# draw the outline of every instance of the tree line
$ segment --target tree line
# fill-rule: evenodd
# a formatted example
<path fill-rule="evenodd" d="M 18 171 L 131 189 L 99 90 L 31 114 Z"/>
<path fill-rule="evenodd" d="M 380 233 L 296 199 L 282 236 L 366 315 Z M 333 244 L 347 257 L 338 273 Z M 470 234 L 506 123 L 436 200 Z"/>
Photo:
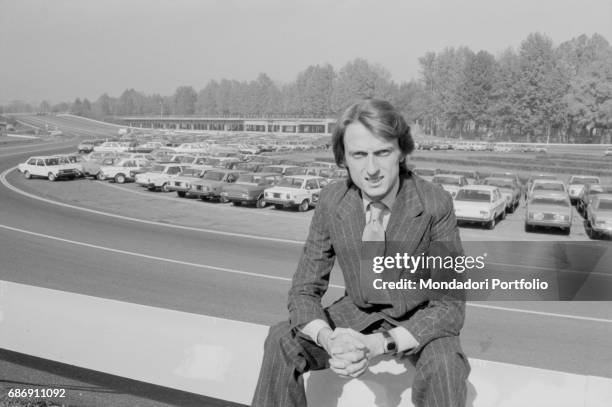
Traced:
<path fill-rule="evenodd" d="M 263 72 L 253 81 L 239 81 L 230 79 L 212 80 L 198 92 L 191 86 L 179 86 L 171 96 L 156 94 L 149 95 L 128 88 L 118 98 L 103 94 L 94 101 L 78 98 L 71 103 L 51 104 L 44 100 L 37 108 L 17 101 L 0 108 L 9 113 L 13 111 L 63 112 L 110 121 L 118 116 L 265 116 L 334 117 L 357 98 L 376 97 L 389 100 L 412 122 L 416 122 L 425 133 L 444 137 L 509 141 L 570 142 L 610 142 L 612 127 L 612 47 L 601 35 L 581 36 L 555 46 L 550 38 L 540 33 L 532 33 L 523 41 L 518 49 L 508 49 L 495 56 L 486 51 L 475 52 L 467 47 L 450 47 L 438 52 L 428 52 L 419 59 L 420 72 L 418 79 L 400 83 L 393 81 L 388 70 L 360 58 L 350 61 L 337 71 L 330 65 L 311 65 L 297 75 L 294 81 L 280 85 Z"/>

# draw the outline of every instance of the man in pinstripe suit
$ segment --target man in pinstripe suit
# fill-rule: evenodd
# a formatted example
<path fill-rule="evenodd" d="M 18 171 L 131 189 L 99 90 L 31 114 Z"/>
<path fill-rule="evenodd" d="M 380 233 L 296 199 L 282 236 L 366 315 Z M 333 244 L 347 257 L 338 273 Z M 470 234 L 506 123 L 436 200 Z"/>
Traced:
<path fill-rule="evenodd" d="M 440 188 L 413 175 L 405 165 L 406 156 L 412 152 L 414 145 L 409 128 L 404 120 L 387 101 L 367 99 L 350 106 L 340 118 L 332 138 L 334 154 L 337 164 L 348 169 L 350 178 L 345 182 L 333 183 L 323 190 L 312 220 L 308 237 L 289 294 L 289 321 L 272 327 L 265 343 L 263 363 L 252 406 L 269 407 L 306 406 L 306 400 L 302 374 L 307 371 L 330 368 L 342 377 L 355 377 L 366 370 L 371 359 L 385 353 L 402 353 L 415 363 L 416 373 L 412 388 L 413 403 L 417 406 L 439 407 L 464 406 L 466 399 L 466 381 L 470 368 L 459 342 L 459 333 L 463 325 L 465 308 L 464 301 L 445 297 L 428 297 L 410 290 L 382 290 L 371 287 L 375 275 L 362 264 L 363 251 L 371 249 L 368 243 L 388 245 L 394 242 L 394 251 L 415 255 L 431 252 L 432 247 L 443 247 L 446 255 L 461 255 L 462 249 L 450 195 Z M 346 285 L 346 295 L 327 308 L 322 308 L 321 299 L 328 286 L 330 272 L 336 259 L 341 267 Z"/>

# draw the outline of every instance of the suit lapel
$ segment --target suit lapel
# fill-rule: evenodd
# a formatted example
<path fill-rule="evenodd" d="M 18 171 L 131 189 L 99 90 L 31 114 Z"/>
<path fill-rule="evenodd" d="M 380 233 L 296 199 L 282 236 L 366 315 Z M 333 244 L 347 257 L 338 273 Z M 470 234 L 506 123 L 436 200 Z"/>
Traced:
<path fill-rule="evenodd" d="M 392 209 L 387 229 L 387 242 L 400 242 L 404 252 L 411 254 L 417 247 L 423 236 L 429 221 L 426 217 L 420 216 L 423 212 L 424 208 L 414 180 L 411 176 L 406 176 L 402 178 L 399 192 Z"/>

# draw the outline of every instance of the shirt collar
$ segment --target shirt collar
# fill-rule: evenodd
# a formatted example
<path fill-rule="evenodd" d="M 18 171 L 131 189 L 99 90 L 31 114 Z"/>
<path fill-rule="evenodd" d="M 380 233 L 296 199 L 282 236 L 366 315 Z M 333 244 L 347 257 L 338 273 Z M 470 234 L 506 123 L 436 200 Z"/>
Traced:
<path fill-rule="evenodd" d="M 384 198 L 379 201 L 384 204 L 387 210 L 391 211 L 392 208 L 397 196 L 399 189 L 400 181 L 398 178 L 398 183 L 397 181 L 389 192 Z M 362 200 L 363 204 L 364 212 L 367 212 L 368 206 L 373 201 L 368 197 L 362 194 Z"/>

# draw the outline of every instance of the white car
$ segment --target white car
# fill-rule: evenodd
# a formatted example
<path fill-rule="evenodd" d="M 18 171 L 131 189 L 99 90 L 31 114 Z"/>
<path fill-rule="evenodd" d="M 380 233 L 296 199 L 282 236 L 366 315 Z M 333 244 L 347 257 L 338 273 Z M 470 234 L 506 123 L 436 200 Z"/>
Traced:
<path fill-rule="evenodd" d="M 50 181 L 55 181 L 58 179 L 64 178 L 73 179 L 78 177 L 81 173 L 79 169 L 79 164 L 71 163 L 66 158 L 54 156 L 37 156 L 35 157 L 31 157 L 25 162 L 18 165 L 18 170 L 23 173 L 26 179 L 29 179 L 33 177 L 41 177 L 46 178 Z"/>
<path fill-rule="evenodd" d="M 454 199 L 454 203 L 455 215 L 458 222 L 472 222 L 481 223 L 489 229 L 493 229 L 498 219 L 501 220 L 505 218 L 506 210 L 506 199 L 501 193 L 498 187 L 487 185 L 469 185 L 459 189 Z"/>
<path fill-rule="evenodd" d="M 273 203 L 276 209 L 280 209 L 288 207 L 297 207 L 300 212 L 306 211 L 311 207 L 316 206 L 321 190 L 329 182 L 321 177 L 304 175 L 302 176 L 288 176 L 283 178 L 272 188 L 265 189 L 264 194 L 265 203 Z"/>
<path fill-rule="evenodd" d="M 131 159 L 127 158 L 121 160 L 114 164 L 109 166 L 101 166 L 97 176 L 97 180 L 104 180 L 111 179 L 120 184 L 136 179 L 135 178 L 136 173 L 149 166 L 150 166 L 150 162 L 143 158 L 139 158 Z"/>
<path fill-rule="evenodd" d="M 437 174 L 432 178 L 432 182 L 438 184 L 445 190 L 450 193 L 453 198 L 457 193 L 460 188 L 468 185 L 468 181 L 465 177 L 461 175 L 449 174 Z"/>
<path fill-rule="evenodd" d="M 175 164 L 157 164 L 152 167 L 150 171 L 140 174 L 136 174 L 135 179 L 136 184 L 146 187 L 152 191 L 161 190 L 168 193 L 167 185 L 169 184 L 170 180 L 180 175 L 187 166 Z"/>
<path fill-rule="evenodd" d="M 536 191 L 554 191 L 558 193 L 564 193 L 569 196 L 566 185 L 563 181 L 559 180 L 539 179 L 535 179 L 532 183 L 529 189 L 527 194 L 527 198 L 530 199 Z"/>
<path fill-rule="evenodd" d="M 575 175 L 570 177 L 568 184 L 569 193 L 570 199 L 572 204 L 575 204 L 582 192 L 586 184 L 600 184 L 600 178 L 595 176 L 585 176 Z"/>

